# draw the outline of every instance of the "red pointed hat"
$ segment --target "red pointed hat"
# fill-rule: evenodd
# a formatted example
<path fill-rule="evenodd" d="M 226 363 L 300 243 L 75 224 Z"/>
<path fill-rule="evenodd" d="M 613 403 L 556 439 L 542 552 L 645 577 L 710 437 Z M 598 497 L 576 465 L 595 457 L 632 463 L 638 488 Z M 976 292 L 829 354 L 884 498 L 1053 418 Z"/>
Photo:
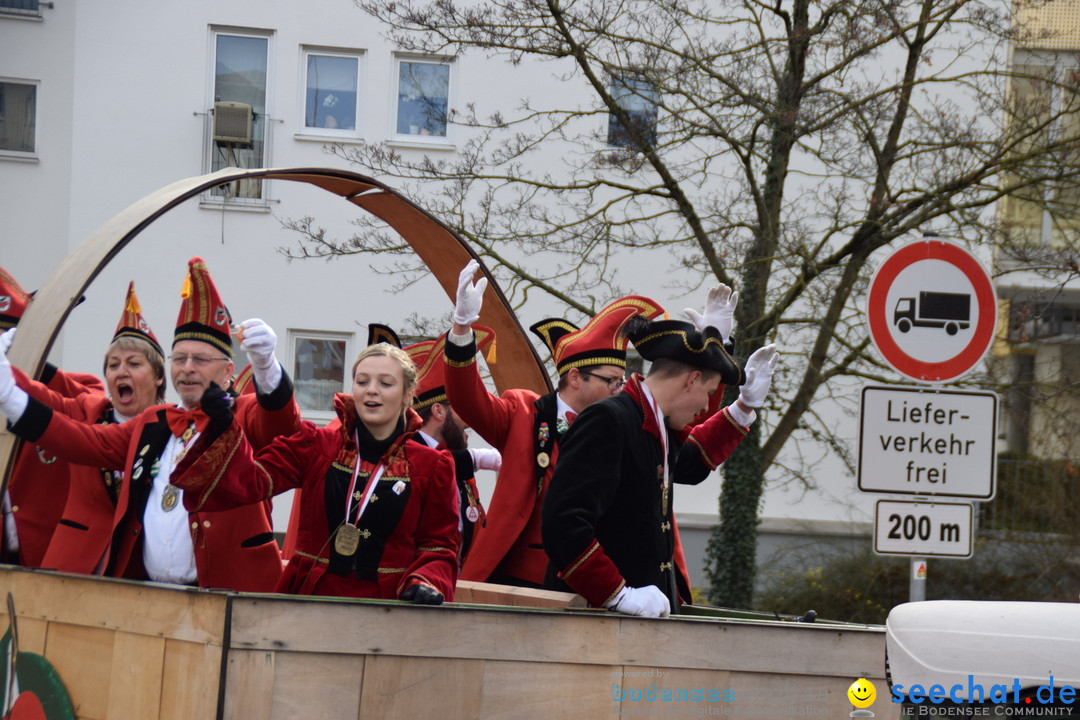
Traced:
<path fill-rule="evenodd" d="M 230 316 L 211 277 L 204 261 L 197 256 L 189 261 L 188 273 L 181 293 L 182 303 L 176 327 L 173 344 L 182 340 L 197 340 L 210 344 L 225 353 L 228 357 L 232 357 Z"/>
<path fill-rule="evenodd" d="M 551 352 L 556 366 L 557 374 L 562 375 L 574 367 L 578 368 L 601 365 L 612 365 L 625 368 L 628 339 L 621 334 L 622 327 L 633 317 L 655 318 L 666 314 L 662 306 L 647 297 L 632 295 L 615 300 L 600 311 L 581 330 L 567 320 L 553 318 L 541 321 L 531 326 L 531 330 L 540 337 Z"/>
<path fill-rule="evenodd" d="M 6 330 L 17 325 L 30 301 L 31 297 L 6 270 L 0 267 L 0 331 Z"/>
<path fill-rule="evenodd" d="M 435 403 L 446 401 L 444 348 L 446 338 L 445 334 L 434 340 L 417 343 L 404 348 L 417 367 L 417 387 L 412 406 L 414 410 L 419 411 Z M 492 329 L 479 325 L 473 325 L 472 329 L 475 335 L 477 350 L 483 350 L 494 342 L 495 334 Z"/>
<path fill-rule="evenodd" d="M 113 340 L 117 340 L 121 337 L 134 337 L 149 342 L 160 354 L 164 355 L 161 346 L 141 312 L 141 308 L 134 287 L 134 282 L 130 281 L 127 293 L 124 310 L 115 332 Z"/>

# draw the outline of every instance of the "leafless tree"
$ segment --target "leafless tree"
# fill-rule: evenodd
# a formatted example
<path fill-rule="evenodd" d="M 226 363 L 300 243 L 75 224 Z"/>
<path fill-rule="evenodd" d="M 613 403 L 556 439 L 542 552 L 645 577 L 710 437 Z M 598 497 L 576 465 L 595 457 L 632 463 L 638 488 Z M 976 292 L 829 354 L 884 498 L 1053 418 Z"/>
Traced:
<path fill-rule="evenodd" d="M 531 100 L 527 89 L 508 87 L 506 107 L 449 109 L 448 118 L 465 139 L 451 159 L 422 158 L 387 145 L 337 146 L 333 152 L 396 184 L 471 242 L 518 302 L 539 291 L 585 316 L 623 291 L 616 268 L 637 253 L 666 257 L 684 290 L 724 282 L 741 292 L 736 318 L 738 353 L 743 358 L 769 341 L 778 341 L 785 355 L 765 416 L 726 464 L 720 504 L 722 522 L 711 544 L 711 601 L 747 607 L 752 597 L 757 521 L 765 472 L 813 485 L 812 470 L 800 465 L 798 451 L 779 454 L 804 442 L 823 443 L 852 465 L 848 443 L 817 412 L 829 398 L 851 405 L 843 380 L 888 382 L 891 376 L 871 352 L 859 305 L 876 251 L 929 230 L 977 245 L 1013 243 L 1020 254 L 1024 239 L 994 211 L 1004 197 L 1046 205 L 1045 187 L 1072 188 L 1080 173 L 1078 137 L 1061 121 L 1077 108 L 1074 75 L 1033 77 L 1008 65 L 1008 48 L 1027 39 L 1007 3 L 980 0 L 356 0 L 402 50 L 450 56 L 473 53 L 521 64 L 545 63 L 570 100 Z M 302 239 L 285 252 L 294 257 L 376 252 L 407 282 L 422 272 L 402 241 L 371 224 L 344 241 L 330 240 L 308 219 L 294 221 Z M 1055 90 L 1055 103 L 1016 99 L 1015 83 L 1036 80 Z M 563 158 L 557 172 L 539 156 Z M 1063 262 L 1052 271 L 1074 272 Z"/>

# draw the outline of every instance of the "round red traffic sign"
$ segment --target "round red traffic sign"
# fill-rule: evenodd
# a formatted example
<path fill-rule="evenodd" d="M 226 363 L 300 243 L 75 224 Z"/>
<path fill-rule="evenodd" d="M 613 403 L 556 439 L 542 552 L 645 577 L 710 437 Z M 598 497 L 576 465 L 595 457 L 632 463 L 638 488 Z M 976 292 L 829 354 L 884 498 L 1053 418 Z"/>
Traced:
<path fill-rule="evenodd" d="M 940 383 L 955 380 L 972 370 L 986 354 L 994 338 L 997 316 L 997 298 L 990 275 L 980 261 L 960 245 L 936 238 L 917 241 L 899 248 L 884 260 L 871 279 L 867 301 L 867 315 L 871 338 L 885 361 L 899 373 L 921 382 Z"/>

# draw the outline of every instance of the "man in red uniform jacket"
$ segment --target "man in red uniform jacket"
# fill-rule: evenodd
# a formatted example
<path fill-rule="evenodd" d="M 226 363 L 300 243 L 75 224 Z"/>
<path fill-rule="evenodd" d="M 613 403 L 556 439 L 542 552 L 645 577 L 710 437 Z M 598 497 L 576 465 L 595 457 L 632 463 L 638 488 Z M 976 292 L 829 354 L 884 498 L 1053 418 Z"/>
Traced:
<path fill-rule="evenodd" d="M 227 386 L 233 372 L 229 316 L 202 260 L 191 259 L 171 355 L 171 380 L 182 401 L 179 407 L 156 405 L 128 422 L 118 425 L 87 425 L 63 416 L 15 386 L 6 356 L 0 353 L 0 410 L 14 421 L 11 428 L 15 433 L 80 463 L 125 471 L 118 494 L 106 575 L 250 591 L 270 591 L 282 570 L 279 548 L 273 538 L 269 509 L 265 502 L 220 512 L 184 512 L 179 489 L 168 484 L 169 473 L 201 433 L 218 431 L 198 408 L 203 392 L 212 385 Z M 275 335 L 260 319 L 241 323 L 241 347 L 249 354 L 258 391 L 252 401 L 237 400 L 236 419 L 254 441 L 265 444 L 278 434 L 291 434 L 300 428 L 300 416 L 288 379 L 274 355 Z"/>
<path fill-rule="evenodd" d="M 456 479 L 459 494 L 462 542 L 459 555 L 462 560 L 467 557 L 476 529 L 486 524 L 486 516 L 475 481 L 475 471 L 479 469 L 499 471 L 501 464 L 501 453 L 491 448 L 468 448 L 467 425 L 454 410 L 447 397 L 445 384 L 444 337 L 413 344 L 404 348 L 417 367 L 418 385 L 412 406 L 423 423 L 416 432 L 416 439 L 430 447 L 449 450 L 454 460 Z M 494 331 L 476 324 L 473 329 L 477 347 L 481 351 L 494 342 Z"/>
<path fill-rule="evenodd" d="M 450 403 L 461 418 L 503 456 L 502 464 L 488 508 L 486 526 L 478 528 L 460 574 L 461 579 L 535 587 L 543 586 L 548 560 L 541 541 L 540 510 L 557 455 L 559 438 L 574 417 L 587 406 L 617 392 L 623 385 L 627 342 L 618 331 L 632 316 L 656 317 L 664 310 L 651 299 L 632 295 L 609 304 L 581 329 L 564 320 L 546 320 L 531 327 L 549 345 L 559 378 L 557 391 L 542 396 L 525 389 L 510 389 L 497 397 L 486 390 L 475 361 L 476 347 L 471 326 L 478 318 L 486 279 L 471 282 L 479 264 L 472 260 L 461 272 L 452 326 L 445 345 L 446 392 Z"/>
<path fill-rule="evenodd" d="M 3 534 L 0 538 L 0 561 L 31 567 L 39 567 L 61 514 L 69 486 L 70 470 L 68 462 L 31 443 L 20 443 L 3 498 Z M 82 397 L 84 401 L 105 403 L 104 386 L 98 378 L 90 374 L 60 372 L 55 366 L 47 363 L 40 376 L 40 383 L 64 398 Z M 0 331 L 0 348 L 6 353 L 13 340 L 14 330 L 32 298 L 10 274 L 0 267 Z"/>

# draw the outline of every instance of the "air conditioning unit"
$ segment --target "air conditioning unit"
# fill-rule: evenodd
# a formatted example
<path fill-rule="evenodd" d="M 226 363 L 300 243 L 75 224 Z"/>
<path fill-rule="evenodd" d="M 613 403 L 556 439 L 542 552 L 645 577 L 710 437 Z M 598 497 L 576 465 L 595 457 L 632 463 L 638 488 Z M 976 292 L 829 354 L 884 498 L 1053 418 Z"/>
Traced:
<path fill-rule="evenodd" d="M 232 102 L 215 102 L 213 112 L 213 140 L 220 143 L 247 144 L 252 143 L 252 107 L 248 104 Z"/>

